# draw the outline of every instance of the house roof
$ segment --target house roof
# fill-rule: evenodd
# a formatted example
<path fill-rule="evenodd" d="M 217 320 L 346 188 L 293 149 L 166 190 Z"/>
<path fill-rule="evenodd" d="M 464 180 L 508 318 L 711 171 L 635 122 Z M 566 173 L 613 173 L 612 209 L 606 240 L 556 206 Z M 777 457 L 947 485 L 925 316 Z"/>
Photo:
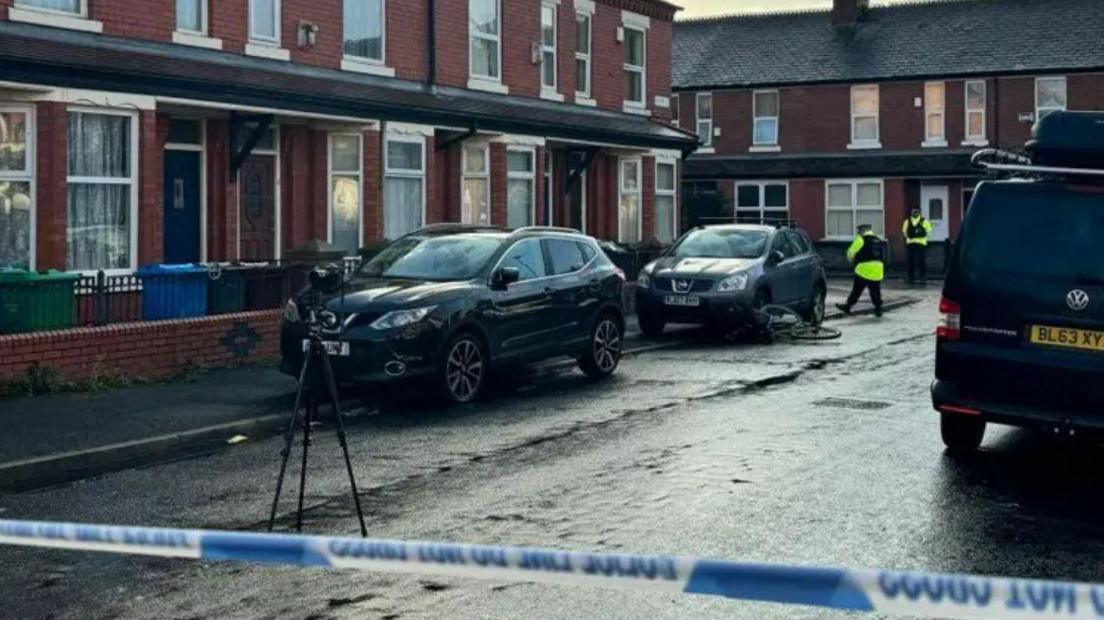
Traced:
<path fill-rule="evenodd" d="M 1104 68 L 1104 2 L 1093 0 L 938 0 L 871 7 L 855 26 L 833 27 L 828 10 L 720 17 L 675 22 L 673 42 L 673 83 L 675 89 L 767 86 L 1019 74 L 1059 71 L 1070 72 Z"/>
<path fill-rule="evenodd" d="M 683 180 L 748 179 L 840 178 L 853 177 L 859 169 L 863 176 L 880 177 L 895 176 L 918 177 L 968 177 L 979 176 L 983 173 L 972 166 L 970 160 L 974 150 L 940 152 L 897 151 L 889 152 L 866 152 L 808 155 L 758 155 L 752 156 L 696 155 L 684 161 Z"/>
<path fill-rule="evenodd" d="M 697 139 L 688 133 L 639 115 L 529 98 L 496 94 L 348 72 L 170 44 L 113 37 L 0 21 L 0 80 L 4 81 L 185 99 L 296 112 L 466 128 L 636 147 L 693 150 Z"/>

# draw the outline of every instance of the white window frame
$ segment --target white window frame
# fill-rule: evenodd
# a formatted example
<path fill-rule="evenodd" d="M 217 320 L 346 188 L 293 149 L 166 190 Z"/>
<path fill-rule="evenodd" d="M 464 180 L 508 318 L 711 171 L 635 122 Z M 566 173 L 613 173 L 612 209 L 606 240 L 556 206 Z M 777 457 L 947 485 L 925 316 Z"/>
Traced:
<path fill-rule="evenodd" d="M 494 0 L 497 13 L 497 33 L 492 35 L 472 29 L 470 16 L 468 20 L 468 34 L 467 51 L 469 58 L 469 88 L 475 83 L 477 89 L 479 84 L 501 85 L 503 81 L 503 60 L 502 53 L 503 19 L 502 0 Z M 494 41 L 497 47 L 497 76 L 491 76 L 479 75 L 474 72 L 472 45 L 474 39 Z M 467 0 L 469 14 L 472 0 Z"/>
<path fill-rule="evenodd" d="M 695 97 L 695 130 L 698 134 L 701 144 L 704 148 L 709 149 L 713 147 L 714 129 L 714 124 L 713 92 L 698 92 Z M 701 117 L 701 100 L 708 97 L 710 101 L 710 118 L 703 120 Z M 708 123 L 708 130 L 703 135 L 700 131 L 703 122 Z"/>
<path fill-rule="evenodd" d="M 987 113 L 988 99 L 988 82 L 984 80 L 966 80 L 964 84 L 964 133 L 965 139 L 962 145 L 983 147 L 988 145 L 987 128 L 988 117 Z M 969 90 L 971 85 L 980 85 L 982 92 L 982 104 L 980 108 L 970 108 Z M 970 114 L 980 114 L 982 119 L 982 133 L 978 135 L 970 135 Z"/>
<path fill-rule="evenodd" d="M 779 147 L 781 105 L 780 92 L 778 89 L 765 89 L 763 90 L 754 90 L 752 94 L 753 112 L 753 120 L 752 135 L 754 147 L 768 147 L 762 150 L 775 150 L 771 147 Z M 772 93 L 776 98 L 777 116 L 760 116 L 758 109 L 758 99 L 759 95 L 767 95 Z M 761 120 L 767 121 L 774 120 L 774 136 L 772 141 L 762 142 L 758 140 L 758 125 Z"/>
<path fill-rule="evenodd" d="M 130 228 L 130 246 L 129 267 L 119 269 L 102 269 L 106 275 L 118 275 L 131 273 L 137 268 L 138 252 L 139 175 L 140 165 L 139 137 L 140 125 L 139 115 L 136 111 L 90 106 L 69 106 L 66 110 L 66 123 L 68 123 L 68 113 L 77 113 L 121 116 L 130 119 L 130 177 L 91 177 L 66 175 L 66 207 L 68 211 L 68 184 L 73 183 L 80 183 L 110 185 L 130 185 L 130 212 L 129 216 Z M 101 269 L 75 270 L 85 275 L 95 275 Z M 67 138 L 66 146 L 67 152 L 70 145 Z M 68 238 L 68 220 L 65 232 Z"/>
<path fill-rule="evenodd" d="M 638 243 L 643 240 L 643 211 L 644 207 L 643 196 L 643 159 L 639 157 L 623 157 L 618 159 L 618 190 L 617 219 L 618 225 L 617 238 L 619 243 Z M 637 195 L 639 208 L 637 230 L 633 238 L 627 238 L 621 228 L 621 218 L 620 213 L 623 196 L 632 194 Z M 625 190 L 624 162 L 636 162 L 637 190 Z"/>
<path fill-rule="evenodd" d="M 559 31 L 558 25 L 559 9 L 557 0 L 545 0 L 541 2 L 540 21 L 540 33 L 541 67 L 540 76 L 542 96 L 546 98 L 550 95 L 555 96 L 558 92 L 559 81 L 558 68 L 558 56 L 557 52 Z M 546 25 L 544 19 L 546 10 L 551 12 L 553 37 L 551 47 L 544 42 L 544 29 Z M 551 85 L 545 83 L 545 60 L 546 54 L 551 54 L 553 67 L 552 76 L 553 81 Z"/>
<path fill-rule="evenodd" d="M 80 0 L 78 12 L 59 10 L 29 5 L 26 0 L 15 0 L 14 4 L 8 8 L 8 19 L 12 21 L 88 32 L 103 33 L 103 22 L 89 19 L 88 0 Z"/>
<path fill-rule="evenodd" d="M 30 3 L 32 0 L 14 0 L 13 8 L 74 18 L 87 18 L 89 14 L 88 11 L 88 0 L 79 0 L 79 7 L 77 12 L 68 11 L 36 6 Z"/>
<path fill-rule="evenodd" d="M 201 117 L 178 116 L 174 115 L 172 119 L 198 122 L 200 130 L 200 143 L 180 143 L 166 142 L 163 150 L 188 151 L 199 153 L 199 173 L 200 185 L 199 189 L 200 231 L 200 262 L 208 262 L 207 213 L 208 202 L 207 197 L 208 178 L 207 169 L 207 125 L 205 119 Z"/>
<path fill-rule="evenodd" d="M 200 30 L 194 30 L 188 29 L 180 27 L 179 14 L 174 3 L 174 32 L 184 34 L 196 36 L 207 36 L 209 25 L 209 0 L 196 0 L 200 11 Z"/>
<path fill-rule="evenodd" d="M 532 169 L 528 172 L 524 172 L 510 171 L 507 160 L 507 220 L 509 217 L 509 212 L 510 208 L 509 201 L 510 194 L 509 189 L 509 180 L 525 180 L 529 182 L 530 186 L 530 201 L 529 226 L 535 225 L 536 221 L 536 167 L 537 163 L 535 147 L 518 147 L 512 146 L 507 149 L 507 159 L 511 152 L 524 153 L 528 154 L 532 164 Z"/>
<path fill-rule="evenodd" d="M 654 176 L 655 182 L 655 191 L 654 193 L 656 197 L 668 197 L 672 198 L 672 243 L 679 238 L 679 221 L 678 176 L 678 160 L 674 158 L 664 157 L 657 157 L 655 163 L 656 167 Z M 672 166 L 672 188 L 668 190 L 659 188 L 659 166 Z M 653 222 L 658 222 L 658 200 L 653 205 Z"/>
<path fill-rule="evenodd" d="M 386 216 L 387 212 L 386 197 L 386 183 L 388 177 L 412 179 L 420 179 L 422 187 L 421 215 L 422 227 L 427 226 L 427 157 L 425 136 L 419 135 L 387 133 L 384 145 L 384 184 L 381 199 L 381 213 L 382 227 L 380 231 L 381 236 L 385 235 L 387 227 Z M 421 170 L 417 171 L 406 168 L 392 168 L 390 163 L 388 143 L 397 142 L 419 144 L 421 152 Z"/>
<path fill-rule="evenodd" d="M 395 71 L 387 66 L 387 51 L 388 29 L 387 17 L 388 7 L 388 0 L 380 0 L 380 16 L 381 46 L 379 59 L 350 55 L 345 52 L 345 42 L 344 19 L 342 23 L 342 55 L 341 66 L 342 70 L 394 77 Z M 344 13 L 344 4 L 350 2 L 361 2 L 365 0 L 342 0 L 342 9 Z"/>
<path fill-rule="evenodd" d="M 22 171 L 8 171 L 0 170 L 0 181 L 25 182 L 29 184 L 31 207 L 29 217 L 28 269 L 34 270 L 36 266 L 36 254 L 37 210 L 36 146 L 37 140 L 35 111 L 35 106 L 0 104 L 0 112 L 17 113 L 26 114 L 27 121 L 26 128 L 26 149 L 25 153 L 26 165 Z"/>
<path fill-rule="evenodd" d="M 545 225 L 549 226 L 553 226 L 554 218 L 554 212 L 553 208 L 554 202 L 554 158 L 552 149 L 545 148 L 543 152 L 543 170 L 544 196 L 545 202 L 544 206 L 546 218 Z"/>
<path fill-rule="evenodd" d="M 461 165 L 460 186 L 461 208 L 461 224 L 480 224 L 469 220 L 467 211 L 463 205 L 464 187 L 468 179 L 484 179 L 487 185 L 488 217 L 487 225 L 493 225 L 493 200 L 492 195 L 493 189 L 491 171 L 492 167 L 490 143 L 469 143 L 461 145 Z M 469 149 L 480 149 L 484 152 L 485 170 L 481 173 L 469 173 L 467 165 Z"/>
<path fill-rule="evenodd" d="M 850 135 L 851 141 L 847 148 L 851 149 L 879 149 L 883 146 L 880 141 L 880 86 L 875 84 L 852 85 L 849 93 L 850 101 Z M 855 93 L 860 90 L 873 90 L 877 98 L 878 104 L 878 110 L 872 114 L 868 113 L 857 114 L 855 108 Z M 860 140 L 856 138 L 856 121 L 861 118 L 871 118 L 875 120 L 877 129 L 875 138 Z"/>
<path fill-rule="evenodd" d="M 1066 76 L 1040 76 L 1035 79 L 1034 89 L 1035 95 L 1035 120 L 1037 121 L 1050 112 L 1068 110 L 1068 81 Z M 1060 107 L 1042 107 L 1039 105 L 1040 83 L 1047 81 L 1061 81 L 1063 89 L 1065 105 Z"/>
<path fill-rule="evenodd" d="M 253 43 L 273 47 L 281 47 L 282 8 L 280 0 L 248 0 L 248 40 Z M 254 32 L 254 16 L 255 4 L 258 2 L 266 2 L 269 1 L 273 2 L 274 20 L 274 37 L 269 37 L 266 35 L 259 35 Z"/>
<path fill-rule="evenodd" d="M 623 38 L 627 40 L 629 31 L 639 32 L 642 38 L 642 47 L 643 57 L 641 65 L 634 65 L 624 62 L 624 55 L 622 51 L 623 69 L 622 80 L 627 79 L 627 73 L 632 72 L 639 73 L 641 84 L 641 99 L 637 101 L 625 99 L 623 104 L 626 111 L 637 113 L 647 110 L 648 97 L 647 92 L 648 28 L 639 25 L 626 23 L 622 25 L 625 34 Z"/>
<path fill-rule="evenodd" d="M 358 187 L 358 249 L 364 245 L 365 212 L 364 207 L 365 200 L 364 189 L 364 143 L 363 134 L 350 131 L 328 133 L 327 141 L 327 242 L 333 243 L 334 236 L 333 223 L 333 180 L 335 175 L 346 177 L 356 175 Z M 355 173 L 347 171 L 335 171 L 333 165 L 333 143 L 336 136 L 356 138 L 358 145 L 358 167 Z"/>
<path fill-rule="evenodd" d="M 924 114 L 924 139 L 922 143 L 922 148 L 939 148 L 948 146 L 946 124 L 947 93 L 946 82 L 938 81 L 929 81 L 924 84 L 923 106 Z M 940 135 L 930 135 L 929 119 L 936 115 L 940 116 Z M 937 107 L 929 93 L 929 89 L 940 88 L 942 95 L 942 105 Z"/>
<path fill-rule="evenodd" d="M 790 211 L 790 184 L 788 180 L 750 180 L 748 181 L 738 181 L 734 183 L 733 206 L 733 215 L 738 221 L 742 211 L 749 215 L 753 210 L 758 217 L 760 222 L 765 220 L 767 214 L 781 213 L 784 219 L 788 219 Z M 767 207 L 765 204 L 766 186 L 781 186 L 785 188 L 786 202 L 786 207 Z M 756 208 L 739 206 L 739 191 L 741 187 L 753 187 L 757 188 L 759 200 L 759 204 Z"/>
<path fill-rule="evenodd" d="M 575 49 L 576 71 L 580 60 L 584 62 L 586 67 L 585 76 L 585 91 L 575 90 L 576 102 L 582 103 L 582 100 L 591 100 L 592 94 L 592 74 L 593 38 L 593 12 L 580 11 L 577 4 L 576 19 L 576 30 L 580 21 L 585 20 L 588 34 L 587 40 L 588 44 L 586 53 L 578 51 L 578 42 Z"/>
<path fill-rule="evenodd" d="M 885 180 L 880 178 L 861 178 L 857 179 L 834 179 L 826 180 L 824 184 L 825 200 L 825 217 L 824 222 L 825 240 L 834 241 L 848 241 L 854 238 L 854 230 L 844 235 L 828 235 L 828 213 L 831 211 L 850 212 L 852 216 L 853 228 L 857 218 L 857 211 L 874 210 L 870 207 L 860 208 L 858 204 L 858 185 L 876 184 L 880 187 L 882 222 L 882 230 L 879 234 L 885 234 L 886 229 L 885 218 L 886 199 L 885 194 Z M 847 207 L 832 207 L 829 200 L 830 188 L 834 185 L 851 185 L 851 205 Z"/>

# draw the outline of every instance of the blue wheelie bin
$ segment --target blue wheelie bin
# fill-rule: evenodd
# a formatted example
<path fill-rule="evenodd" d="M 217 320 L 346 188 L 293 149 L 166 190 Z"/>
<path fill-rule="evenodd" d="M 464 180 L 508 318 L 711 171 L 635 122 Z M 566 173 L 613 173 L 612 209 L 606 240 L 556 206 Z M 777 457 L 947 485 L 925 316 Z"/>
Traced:
<path fill-rule="evenodd" d="M 181 264 L 175 265 L 156 264 L 141 267 L 137 273 L 142 282 L 143 290 L 143 320 L 154 320 L 197 317 L 207 315 L 207 270 L 204 266 L 192 264 Z"/>

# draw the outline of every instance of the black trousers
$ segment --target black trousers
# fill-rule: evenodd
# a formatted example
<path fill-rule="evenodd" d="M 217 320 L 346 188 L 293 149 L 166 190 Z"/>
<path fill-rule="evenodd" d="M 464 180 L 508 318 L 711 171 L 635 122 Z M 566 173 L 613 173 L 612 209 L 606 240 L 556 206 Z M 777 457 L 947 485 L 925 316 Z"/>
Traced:
<path fill-rule="evenodd" d="M 855 274 L 851 292 L 847 298 L 846 305 L 849 308 L 853 307 L 859 300 L 864 290 L 869 290 L 872 303 L 877 311 L 881 310 L 883 303 L 881 292 L 881 282 L 868 280 Z"/>
<path fill-rule="evenodd" d="M 908 281 L 927 280 L 926 253 L 927 247 L 920 244 L 907 244 Z"/>

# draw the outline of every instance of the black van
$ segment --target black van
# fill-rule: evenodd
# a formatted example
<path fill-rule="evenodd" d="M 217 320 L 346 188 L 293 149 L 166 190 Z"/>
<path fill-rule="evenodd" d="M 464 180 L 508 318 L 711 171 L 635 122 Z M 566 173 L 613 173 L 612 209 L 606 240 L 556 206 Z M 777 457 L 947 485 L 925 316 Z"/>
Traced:
<path fill-rule="evenodd" d="M 951 452 L 969 452 L 980 446 L 987 422 L 1033 427 L 1068 436 L 1079 430 L 1104 429 L 1104 168 L 1099 157 L 1063 156 L 1058 132 L 1104 132 L 1104 114 L 1054 113 L 1035 126 L 1036 139 L 1028 145 L 1033 157 L 1013 165 L 991 165 L 990 169 L 1017 171 L 1028 178 L 987 181 L 978 186 L 953 253 L 940 306 L 933 403 L 941 415 L 942 439 Z"/>

